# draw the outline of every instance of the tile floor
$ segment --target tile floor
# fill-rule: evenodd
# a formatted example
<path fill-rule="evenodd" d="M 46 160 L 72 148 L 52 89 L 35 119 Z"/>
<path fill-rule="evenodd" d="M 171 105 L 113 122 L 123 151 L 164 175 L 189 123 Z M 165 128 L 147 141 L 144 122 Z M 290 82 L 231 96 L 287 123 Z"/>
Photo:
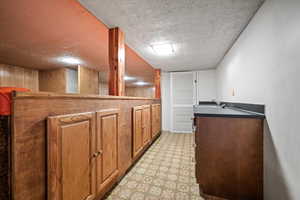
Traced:
<path fill-rule="evenodd" d="M 192 145 L 193 141 L 193 134 L 162 133 L 161 137 L 153 144 L 138 162 L 116 187 L 107 198 L 107 200 L 169 200 L 203 200 L 199 194 L 199 188 L 196 182 L 195 176 L 194 159 L 194 150 Z"/>

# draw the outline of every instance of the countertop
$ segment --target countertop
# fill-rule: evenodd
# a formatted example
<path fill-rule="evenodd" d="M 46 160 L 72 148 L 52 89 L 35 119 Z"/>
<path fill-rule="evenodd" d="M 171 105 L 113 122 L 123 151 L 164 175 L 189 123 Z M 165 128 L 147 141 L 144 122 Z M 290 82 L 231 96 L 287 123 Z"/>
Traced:
<path fill-rule="evenodd" d="M 241 118 L 257 118 L 264 119 L 265 117 L 265 115 L 260 113 L 254 112 L 249 111 L 240 109 L 227 107 L 223 108 L 217 105 L 195 105 L 193 108 L 195 117 L 222 117 Z"/>

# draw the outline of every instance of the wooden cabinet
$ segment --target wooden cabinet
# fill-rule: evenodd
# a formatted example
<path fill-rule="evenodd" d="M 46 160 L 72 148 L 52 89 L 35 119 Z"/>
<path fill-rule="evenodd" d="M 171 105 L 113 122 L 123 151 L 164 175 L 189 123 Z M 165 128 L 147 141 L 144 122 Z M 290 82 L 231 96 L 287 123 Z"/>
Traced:
<path fill-rule="evenodd" d="M 48 118 L 48 200 L 91 200 L 104 195 L 117 180 L 118 176 L 118 159 L 119 117 L 120 113 L 119 109 L 111 109 L 109 110 L 102 110 L 95 113 L 82 113 L 78 114 L 57 116 Z"/>
<path fill-rule="evenodd" d="M 253 200 L 259 200 L 263 199 L 263 119 L 239 118 L 213 117 L 196 117 L 196 130 L 195 137 L 196 147 L 195 151 L 196 165 L 196 178 L 200 186 L 200 190 L 205 198 L 210 199 L 209 197 L 215 197 L 232 200 L 242 200 L 246 199 Z"/>
<path fill-rule="evenodd" d="M 145 105 L 144 107 L 143 105 L 142 118 L 142 122 L 143 138 L 143 145 L 147 145 L 150 142 L 151 138 L 151 114 L 150 105 Z"/>
<path fill-rule="evenodd" d="M 96 193 L 95 186 L 96 177 L 95 170 L 95 159 L 94 155 L 96 151 L 95 144 L 95 113 L 80 113 L 80 114 L 56 116 L 48 118 L 48 140 L 47 144 L 48 148 L 48 200 L 90 200 L 95 198 Z"/>
<path fill-rule="evenodd" d="M 154 104 L 152 105 L 151 106 L 151 121 L 152 131 L 151 135 L 153 139 L 155 137 L 160 133 L 161 129 L 161 105 L 159 104 Z"/>
<path fill-rule="evenodd" d="M 141 151 L 143 147 L 143 133 L 142 126 L 143 128 L 142 120 L 143 106 L 137 106 L 133 108 L 133 157 L 136 157 Z"/>
<path fill-rule="evenodd" d="M 112 109 L 100 111 L 96 113 L 97 124 L 96 137 L 97 142 L 96 147 L 97 149 L 95 154 L 97 162 L 97 193 L 100 194 L 105 192 L 114 182 L 118 176 L 118 147 L 119 123 L 120 113 L 119 109 Z"/>
<path fill-rule="evenodd" d="M 146 105 L 142 106 L 137 106 L 133 108 L 133 157 L 137 157 L 138 153 L 139 155 L 146 145 L 150 143 L 151 137 L 151 114 L 150 105 Z"/>

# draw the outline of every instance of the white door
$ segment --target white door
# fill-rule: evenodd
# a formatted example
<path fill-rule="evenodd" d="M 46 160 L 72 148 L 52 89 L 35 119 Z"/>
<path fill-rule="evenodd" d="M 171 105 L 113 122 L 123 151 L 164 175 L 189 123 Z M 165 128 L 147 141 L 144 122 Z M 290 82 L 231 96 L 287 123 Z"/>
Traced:
<path fill-rule="evenodd" d="M 195 83 L 196 77 L 196 72 L 175 72 L 171 74 L 171 118 L 172 118 L 171 122 L 171 126 L 172 132 L 187 133 L 191 133 L 192 131 L 193 106 L 196 102 L 196 96 L 197 98 L 196 91 Z"/>

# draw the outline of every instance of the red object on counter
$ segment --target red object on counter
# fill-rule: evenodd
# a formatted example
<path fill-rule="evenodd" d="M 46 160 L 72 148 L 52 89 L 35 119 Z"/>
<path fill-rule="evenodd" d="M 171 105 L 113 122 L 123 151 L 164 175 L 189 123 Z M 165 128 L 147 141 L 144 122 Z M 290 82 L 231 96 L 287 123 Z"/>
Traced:
<path fill-rule="evenodd" d="M 14 91 L 25 92 L 29 92 L 30 90 L 25 88 L 7 87 L 0 87 L 0 115 L 10 115 L 11 113 L 11 93 Z"/>

